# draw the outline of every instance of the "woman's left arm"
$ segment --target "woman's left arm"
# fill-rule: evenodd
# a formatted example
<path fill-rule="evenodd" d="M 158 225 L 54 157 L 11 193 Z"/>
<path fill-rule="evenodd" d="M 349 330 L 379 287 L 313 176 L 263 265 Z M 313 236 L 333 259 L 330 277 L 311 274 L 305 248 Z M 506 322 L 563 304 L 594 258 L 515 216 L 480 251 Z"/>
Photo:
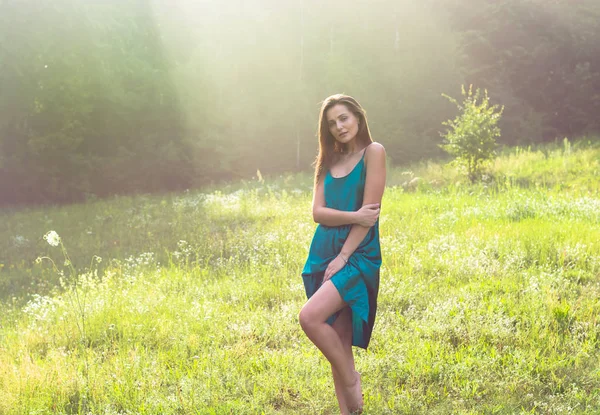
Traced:
<path fill-rule="evenodd" d="M 363 198 L 363 206 L 366 204 L 380 204 L 383 196 L 385 186 L 386 174 L 386 155 L 384 147 L 380 144 L 374 142 L 367 148 L 365 156 L 366 172 L 366 180 Z M 339 255 L 329 264 L 325 272 L 324 281 L 328 280 L 343 267 L 365 237 L 370 228 L 355 224 L 352 227 Z"/>

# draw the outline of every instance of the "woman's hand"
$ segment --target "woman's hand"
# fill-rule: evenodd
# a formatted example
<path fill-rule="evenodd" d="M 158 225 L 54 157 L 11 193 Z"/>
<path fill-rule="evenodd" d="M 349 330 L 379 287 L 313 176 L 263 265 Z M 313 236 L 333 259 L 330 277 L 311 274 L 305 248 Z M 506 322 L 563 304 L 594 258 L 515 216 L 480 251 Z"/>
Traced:
<path fill-rule="evenodd" d="M 367 204 L 361 207 L 356 213 L 356 218 L 355 223 L 361 226 L 366 227 L 373 227 L 378 218 L 380 213 L 380 204 Z"/>
<path fill-rule="evenodd" d="M 334 275 L 338 272 L 346 265 L 346 261 L 340 256 L 342 255 L 338 255 L 336 258 L 329 263 L 324 275 L 323 282 L 323 283 L 328 280 Z"/>

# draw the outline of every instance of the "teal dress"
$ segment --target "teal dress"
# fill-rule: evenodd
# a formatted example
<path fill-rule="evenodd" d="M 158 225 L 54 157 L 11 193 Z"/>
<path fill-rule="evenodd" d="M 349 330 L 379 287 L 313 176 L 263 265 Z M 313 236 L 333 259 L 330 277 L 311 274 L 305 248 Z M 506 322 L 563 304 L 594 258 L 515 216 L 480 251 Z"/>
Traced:
<path fill-rule="evenodd" d="M 367 349 L 375 320 L 379 285 L 379 274 L 381 263 L 381 255 L 378 224 L 378 219 L 353 254 L 348 259 L 348 263 L 330 279 L 345 302 L 350 306 L 352 313 L 352 345 Z M 325 271 L 328 265 L 340 252 L 349 234 L 352 224 L 332 227 L 319 224 L 310 245 L 309 254 L 302 272 L 305 290 L 309 299 L 322 284 Z M 356 211 L 362 207 L 366 175 L 366 169 L 364 163 L 364 151 L 361 159 L 349 174 L 340 178 L 334 178 L 328 170 L 324 178 L 324 193 L 326 206 L 337 210 L 348 211 Z M 339 312 L 328 318 L 328 324 L 333 324 Z"/>

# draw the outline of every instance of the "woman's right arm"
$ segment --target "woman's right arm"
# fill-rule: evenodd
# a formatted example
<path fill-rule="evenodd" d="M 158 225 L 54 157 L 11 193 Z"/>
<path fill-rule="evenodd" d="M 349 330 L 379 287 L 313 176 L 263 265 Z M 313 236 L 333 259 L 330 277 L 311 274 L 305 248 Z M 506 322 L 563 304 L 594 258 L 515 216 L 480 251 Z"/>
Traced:
<path fill-rule="evenodd" d="M 374 225 L 379 215 L 379 204 L 370 204 L 362 206 L 357 212 L 349 211 L 342 211 L 326 207 L 324 193 L 323 181 L 319 181 L 315 187 L 313 195 L 313 205 L 312 203 L 313 218 L 315 222 L 327 226 L 333 226 L 352 225 L 357 224 L 366 227 L 370 227 Z"/>

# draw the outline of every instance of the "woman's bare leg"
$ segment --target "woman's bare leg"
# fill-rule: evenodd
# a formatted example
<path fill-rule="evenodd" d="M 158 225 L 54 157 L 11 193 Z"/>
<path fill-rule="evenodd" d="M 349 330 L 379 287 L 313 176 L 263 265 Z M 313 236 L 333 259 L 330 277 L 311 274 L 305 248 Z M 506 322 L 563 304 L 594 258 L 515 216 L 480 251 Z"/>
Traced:
<path fill-rule="evenodd" d="M 352 347 L 352 330 L 351 311 L 349 307 L 345 307 L 335 321 L 332 326 L 340 338 L 347 356 L 348 364 L 354 372 L 355 368 Z M 348 415 L 350 414 L 344 394 L 344 385 L 343 385 L 339 375 L 332 364 L 332 370 L 336 395 L 340 409 L 341 415 Z"/>
<path fill-rule="evenodd" d="M 349 363 L 347 352 L 338 334 L 333 327 L 325 321 L 333 314 L 346 306 L 338 291 L 331 281 L 326 281 L 307 302 L 300 312 L 299 318 L 301 326 L 309 338 L 319 349 L 328 360 L 337 373 L 343 387 L 347 405 L 351 410 L 360 406 L 362 398 L 358 384 L 358 376 Z"/>

